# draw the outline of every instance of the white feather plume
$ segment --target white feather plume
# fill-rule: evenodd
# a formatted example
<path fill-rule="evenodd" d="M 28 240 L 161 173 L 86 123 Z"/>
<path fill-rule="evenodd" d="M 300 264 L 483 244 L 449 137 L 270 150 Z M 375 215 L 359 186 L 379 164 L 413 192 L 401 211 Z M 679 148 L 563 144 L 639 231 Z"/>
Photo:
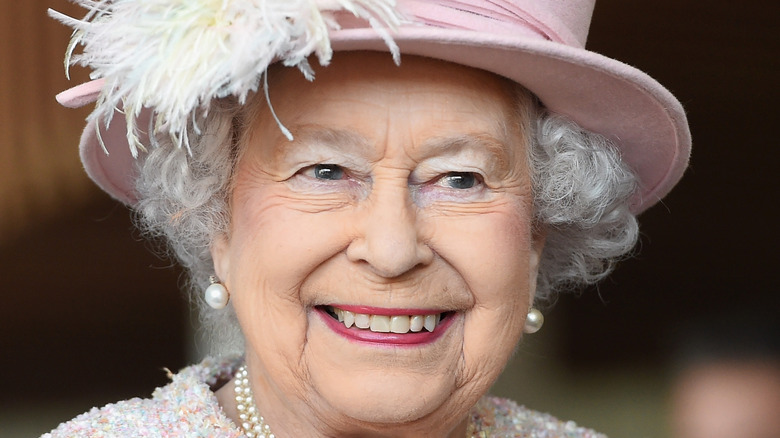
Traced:
<path fill-rule="evenodd" d="M 190 147 L 187 137 L 188 128 L 198 131 L 196 116 L 208 111 L 211 99 L 234 95 L 242 102 L 261 85 L 266 68 L 276 60 L 297 68 L 310 80 L 314 74 L 306 59 L 314 53 L 322 65 L 327 65 L 333 55 L 327 31 L 339 29 L 334 13 L 344 10 L 368 21 L 388 45 L 395 61 L 399 63 L 399 51 L 389 31 L 401 24 L 403 18 L 395 9 L 395 0 L 71 0 L 89 10 L 81 21 L 51 10 L 50 15 L 75 29 L 65 59 L 66 66 L 77 64 L 92 68 L 92 79 L 103 78 L 105 83 L 90 119 L 108 126 L 116 109 L 120 109 L 125 113 L 128 140 L 133 156 L 144 149 L 136 121 L 143 107 L 154 109 L 154 122 L 150 128 L 154 134 L 170 134 L 178 146 Z M 78 45 L 84 46 L 80 54 L 72 54 Z"/>

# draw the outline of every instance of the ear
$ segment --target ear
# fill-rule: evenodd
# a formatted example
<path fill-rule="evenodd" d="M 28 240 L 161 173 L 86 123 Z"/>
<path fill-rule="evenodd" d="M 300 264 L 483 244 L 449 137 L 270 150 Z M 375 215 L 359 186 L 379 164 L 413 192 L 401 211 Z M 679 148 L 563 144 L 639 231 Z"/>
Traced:
<path fill-rule="evenodd" d="M 530 293 L 530 304 L 533 304 L 536 292 L 537 281 L 540 263 L 543 251 L 546 241 L 547 230 L 543 227 L 535 226 L 532 232 L 532 244 L 529 256 L 529 277 L 530 285 L 529 289 Z"/>
<path fill-rule="evenodd" d="M 219 233 L 213 240 L 210 246 L 210 251 L 214 266 L 216 276 L 222 281 L 226 280 L 227 275 L 229 271 L 229 248 L 230 246 L 228 236 L 224 233 Z"/>

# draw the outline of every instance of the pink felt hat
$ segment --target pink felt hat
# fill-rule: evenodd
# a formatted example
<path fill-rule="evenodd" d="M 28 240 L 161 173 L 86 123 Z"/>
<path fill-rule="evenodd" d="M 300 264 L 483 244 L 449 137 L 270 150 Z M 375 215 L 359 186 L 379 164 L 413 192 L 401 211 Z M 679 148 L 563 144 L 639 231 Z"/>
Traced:
<path fill-rule="evenodd" d="M 397 0 L 397 8 L 410 21 L 390 32 L 402 55 L 425 56 L 490 71 L 515 81 L 533 92 L 549 110 L 567 116 L 588 130 L 599 133 L 613 140 L 622 151 L 623 158 L 639 176 L 640 189 L 633 201 L 632 211 L 639 213 L 665 196 L 681 177 L 688 163 L 691 141 L 686 117 L 680 102 L 654 79 L 633 67 L 584 49 L 595 0 Z M 135 203 L 134 183 L 136 168 L 127 140 L 124 116 L 118 111 L 108 128 L 101 126 L 99 131 L 107 150 L 101 146 L 94 121 L 88 124 L 81 138 L 80 151 L 82 160 L 88 174 L 104 191 L 129 206 Z M 330 30 L 330 41 L 334 51 L 376 50 L 388 51 L 387 41 L 363 20 L 345 20 L 340 30 Z M 70 89 L 57 96 L 58 102 L 69 107 L 78 107 L 95 101 L 105 87 L 103 81 L 99 79 Z M 145 126 L 142 119 L 150 117 L 150 110 L 144 110 L 139 117 L 138 126 Z"/>

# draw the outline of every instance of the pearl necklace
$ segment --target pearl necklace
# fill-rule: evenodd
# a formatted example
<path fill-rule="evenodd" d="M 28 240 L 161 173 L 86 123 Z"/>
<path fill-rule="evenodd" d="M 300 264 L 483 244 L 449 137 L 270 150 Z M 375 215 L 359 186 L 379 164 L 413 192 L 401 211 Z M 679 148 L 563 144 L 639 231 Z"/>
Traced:
<path fill-rule="evenodd" d="M 241 422 L 241 426 L 244 430 L 247 438 L 275 438 L 275 435 L 271 432 L 270 427 L 259 414 L 255 405 L 252 392 L 250 386 L 246 366 L 242 365 L 237 371 L 235 377 L 235 396 L 237 409 Z"/>
<path fill-rule="evenodd" d="M 242 365 L 237 371 L 235 375 L 235 394 L 236 405 L 240 420 L 242 421 L 241 426 L 244 430 L 247 438 L 275 438 L 275 435 L 271 432 L 270 427 L 259 414 L 255 405 L 253 395 L 250 387 L 246 365 Z M 475 432 L 475 425 L 473 420 L 470 416 L 467 433 L 467 437 L 472 436 Z"/>

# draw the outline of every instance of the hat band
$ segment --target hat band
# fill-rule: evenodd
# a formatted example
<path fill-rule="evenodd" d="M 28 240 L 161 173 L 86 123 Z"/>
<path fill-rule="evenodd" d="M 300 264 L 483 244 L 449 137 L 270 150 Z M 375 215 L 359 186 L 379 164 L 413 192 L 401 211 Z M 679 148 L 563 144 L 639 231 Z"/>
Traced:
<path fill-rule="evenodd" d="M 398 10 L 409 17 L 414 22 L 440 28 L 469 30 L 505 36 L 539 38 L 564 44 L 569 44 L 548 26 L 536 18 L 520 5 L 523 1 L 489 0 L 439 0 L 434 2 L 419 0 L 398 0 Z"/>

